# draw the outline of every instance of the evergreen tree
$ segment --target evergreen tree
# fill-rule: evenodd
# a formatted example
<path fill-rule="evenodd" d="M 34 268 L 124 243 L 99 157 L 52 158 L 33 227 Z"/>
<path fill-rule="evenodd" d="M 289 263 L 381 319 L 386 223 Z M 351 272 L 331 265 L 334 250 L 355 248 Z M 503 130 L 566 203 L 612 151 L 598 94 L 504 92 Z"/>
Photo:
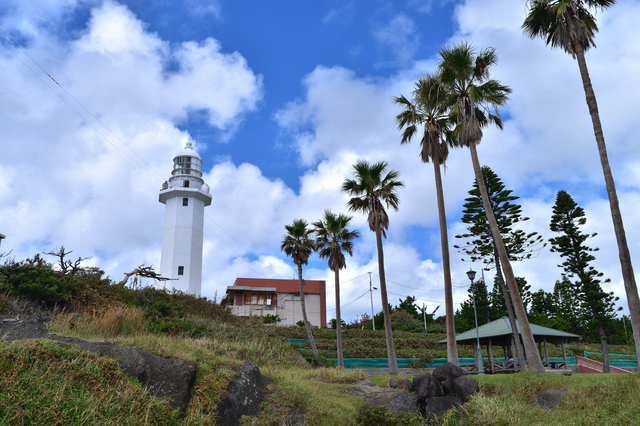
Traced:
<path fill-rule="evenodd" d="M 404 300 L 399 299 L 400 304 L 394 310 L 401 310 L 406 312 L 416 319 L 422 319 L 422 315 L 420 310 L 418 308 L 415 303 L 417 297 L 408 295 Z"/>
<path fill-rule="evenodd" d="M 580 226 L 586 225 L 586 218 L 584 212 L 566 191 L 559 191 L 556 200 L 550 225 L 550 229 L 554 232 L 560 233 L 560 236 L 549 239 L 552 246 L 551 252 L 558 252 L 564 260 L 561 266 L 569 278 L 576 277 L 575 288 L 582 306 L 588 316 L 585 318 L 588 330 L 596 329 L 602 343 L 603 359 L 603 372 L 609 372 L 609 363 L 605 325 L 615 317 L 615 303 L 618 299 L 611 293 L 604 292 L 600 283 L 609 283 L 609 279 L 601 280 L 603 274 L 588 264 L 596 259 L 591 253 L 598 250 L 585 245 L 586 240 L 597 234 L 585 234 L 580 231 Z"/>
<path fill-rule="evenodd" d="M 564 273 L 561 281 L 556 281 L 554 287 L 553 296 L 556 302 L 556 311 L 557 324 L 555 328 L 576 334 L 584 334 L 582 318 L 586 317 L 582 311 L 580 302 L 574 285 Z"/>
<path fill-rule="evenodd" d="M 500 259 L 489 224 L 478 184 L 477 178 L 469 192 L 470 197 L 465 200 L 462 222 L 468 224 L 467 233 L 455 237 L 467 239 L 463 246 L 453 246 L 473 261 L 482 261 L 487 270 L 496 266 L 497 278 L 505 301 L 510 301 L 503 304 L 511 325 L 517 353 L 520 360 L 524 359 L 522 348 L 517 330 L 512 300 L 502 274 Z M 530 258 L 544 246 L 542 238 L 537 232 L 527 233 L 513 226 L 518 223 L 530 219 L 521 215 L 521 206 L 513 202 L 520 198 L 512 194 L 512 190 L 506 190 L 504 184 L 491 168 L 483 166 L 481 170 L 489 201 L 492 210 L 506 251 L 510 261 L 517 261 Z M 516 286 L 521 286 L 516 277 Z M 524 310 L 527 304 L 523 298 Z M 520 296 L 524 297 L 520 288 Z"/>
<path fill-rule="evenodd" d="M 473 285 L 469 287 L 468 291 L 470 298 L 461 303 L 460 309 L 457 313 L 455 320 L 456 328 L 456 332 L 466 331 L 467 330 L 475 327 L 474 307 L 473 298 L 476 297 L 476 306 L 478 321 L 478 326 L 485 324 L 491 321 L 490 312 L 490 300 L 486 285 L 482 279 L 473 282 Z M 460 327 L 457 326 L 460 322 Z"/>

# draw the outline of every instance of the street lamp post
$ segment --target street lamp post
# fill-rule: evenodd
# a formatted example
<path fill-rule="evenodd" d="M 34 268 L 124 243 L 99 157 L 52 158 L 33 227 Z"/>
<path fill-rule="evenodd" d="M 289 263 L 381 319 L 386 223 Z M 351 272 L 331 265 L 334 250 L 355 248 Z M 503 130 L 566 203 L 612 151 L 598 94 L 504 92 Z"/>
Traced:
<path fill-rule="evenodd" d="M 475 324 L 476 328 L 477 342 L 477 367 L 478 375 L 484 375 L 483 361 L 482 354 L 479 337 L 478 322 L 477 317 L 476 298 L 475 289 L 473 285 L 476 272 L 470 268 L 466 273 L 471 282 L 472 292 L 473 296 Z"/>

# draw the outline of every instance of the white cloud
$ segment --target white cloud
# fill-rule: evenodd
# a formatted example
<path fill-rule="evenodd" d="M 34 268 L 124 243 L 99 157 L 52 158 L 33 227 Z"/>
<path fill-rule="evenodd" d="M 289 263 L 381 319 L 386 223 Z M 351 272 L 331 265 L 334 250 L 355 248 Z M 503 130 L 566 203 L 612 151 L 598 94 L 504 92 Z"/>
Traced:
<path fill-rule="evenodd" d="M 0 118 L 4 138 L 0 166 L 0 231 L 7 236 L 2 250 L 13 248 L 18 260 L 63 244 L 77 255 L 89 256 L 116 278 L 143 261 L 159 265 L 163 207 L 157 200 L 157 192 L 171 169 L 171 157 L 188 135 L 175 126 L 195 111 L 205 111 L 210 125 L 230 136 L 250 112 L 262 107 L 263 82 L 240 52 L 227 53 L 215 38 L 172 44 L 153 32 L 128 9 L 112 1 L 83 3 L 48 1 L 39 10 L 30 2 L 13 2 L 8 5 L 16 13 L 1 15 L 1 24 L 28 39 L 23 48 L 98 118 L 93 118 L 46 76 L 36 71 L 49 88 L 8 52 L 0 56 L 2 84 Z M 443 301 L 440 243 L 432 165 L 420 162 L 418 140 L 402 147 L 394 118 L 399 111 L 392 101 L 394 96 L 411 94 L 414 80 L 435 68 L 434 56 L 410 61 L 415 53 L 416 26 L 407 16 L 397 15 L 378 34 L 382 43 L 397 50 L 402 66 L 394 76 L 368 77 L 341 66 L 317 66 L 303 79 L 303 94 L 275 113 L 276 124 L 290 138 L 303 170 L 296 191 L 279 179 L 268 177 L 254 164 L 235 164 L 232 154 L 215 164 L 205 158 L 205 181 L 210 184 L 214 202 L 205 211 L 203 295 L 218 298 L 237 276 L 294 277 L 295 267 L 278 249 L 285 225 L 296 218 L 317 221 L 325 208 L 346 213 L 346 196 L 339 190 L 356 160 L 387 161 L 407 185 L 400 192 L 400 211 L 391 213 L 389 238 L 383 242 L 391 303 L 410 293 L 433 309 Z M 519 29 L 525 12 L 522 2 L 499 0 L 461 2 L 454 13 L 460 29 L 450 40 L 470 39 L 478 48 L 495 47 L 500 59 L 493 75 L 514 90 L 504 114 L 506 130 L 487 129 L 478 150 L 482 164 L 489 165 L 522 200 L 523 213 L 532 219 L 525 225 L 549 238 L 548 224 L 557 189 L 567 189 L 587 212 L 590 232 L 600 233 L 592 244 L 600 248 L 595 266 L 613 280 L 610 288 L 624 299 L 611 222 L 593 135 L 576 64 L 567 54 L 547 48 L 541 40 L 528 40 Z M 598 46 L 587 57 L 598 100 L 632 254 L 640 253 L 639 223 L 632 210 L 640 202 L 638 148 L 634 140 L 635 108 L 632 100 L 637 98 L 640 34 L 634 19 L 640 5 L 624 3 L 598 16 L 601 31 L 596 39 Z M 377 274 L 376 242 L 363 214 L 354 214 L 354 225 L 363 234 L 341 275 L 345 320 L 370 311 L 368 271 Z M 451 247 L 463 226 L 457 219 L 474 178 L 467 149 L 451 152 L 443 177 Z M 513 265 L 517 275 L 526 277 L 533 289 L 550 290 L 561 272 L 556 256 L 544 249 L 537 258 Z M 93 7 L 87 27 L 69 40 L 52 30 L 77 7 Z M 467 297 L 467 265 L 450 246 L 455 300 L 458 304 Z M 334 279 L 324 261 L 313 259 L 304 272 L 309 279 L 325 279 L 330 287 Z M 56 94 L 60 95 L 84 115 L 81 119 Z M 374 295 L 375 311 L 380 311 L 379 290 Z M 328 309 L 332 309 L 333 289 L 329 289 Z M 209 13 L 219 16 L 219 2 Z M 108 143 L 95 129 L 108 136 Z"/>
<path fill-rule="evenodd" d="M 157 266 L 163 210 L 157 199 L 157 192 L 171 170 L 171 156 L 184 142 L 187 136 L 175 124 L 194 109 L 205 110 L 209 115 L 211 125 L 222 129 L 233 128 L 246 112 L 254 110 L 262 96 L 261 77 L 253 73 L 240 53 L 225 53 L 214 39 L 171 45 L 146 29 L 146 25 L 125 7 L 108 0 L 92 10 L 86 29 L 73 40 L 57 40 L 34 31 L 35 38 L 17 54 L 43 79 L 38 79 L 16 58 L 5 54 L 0 59 L 4 84 L 0 123 L 9 142 L 0 159 L 0 174 L 9 176 L 0 185 L 0 214 L 3 233 L 18 259 L 63 245 L 82 256 L 95 256 L 120 273 L 145 260 Z M 65 4 L 47 5 L 56 11 L 49 12 L 63 19 L 70 6 Z M 172 56 L 178 63 L 178 69 L 166 75 L 163 65 Z M 42 74 L 26 54 L 38 62 L 61 86 Z M 33 13 L 26 6 L 19 13 Z M 150 225 L 141 227 L 140 218 Z"/>
<path fill-rule="evenodd" d="M 375 38 L 382 44 L 388 47 L 394 54 L 399 65 L 403 66 L 407 65 L 414 55 L 418 47 L 419 38 L 416 32 L 415 24 L 413 20 L 404 14 L 398 14 L 391 19 L 387 25 L 376 29 L 374 33 Z"/>

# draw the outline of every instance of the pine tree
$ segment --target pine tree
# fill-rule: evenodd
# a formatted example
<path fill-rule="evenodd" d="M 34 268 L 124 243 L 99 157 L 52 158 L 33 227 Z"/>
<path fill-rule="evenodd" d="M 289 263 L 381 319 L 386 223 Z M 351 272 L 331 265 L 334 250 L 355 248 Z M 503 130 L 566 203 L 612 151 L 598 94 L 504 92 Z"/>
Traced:
<path fill-rule="evenodd" d="M 484 207 L 477 180 L 474 180 L 473 188 L 469 191 L 470 197 L 465 200 L 462 222 L 468 224 L 467 233 L 455 237 L 468 239 L 463 247 L 453 246 L 473 261 L 482 261 L 487 270 L 496 267 L 497 278 L 505 301 L 504 307 L 507 313 L 513 332 L 513 337 L 516 344 L 516 350 L 519 360 L 524 360 L 524 355 L 517 329 L 512 301 L 503 277 L 497 248 L 494 241 Z M 521 215 L 521 206 L 513 202 L 520 198 L 512 194 L 512 190 L 506 190 L 504 184 L 493 170 L 487 166 L 483 166 L 481 170 L 490 205 L 492 209 L 508 256 L 510 261 L 517 261 L 530 258 L 540 250 L 545 245 L 541 236 L 537 232 L 527 233 L 519 229 L 513 228 L 515 224 L 530 219 Z M 526 310 L 526 304 L 523 299 L 523 305 Z M 516 279 L 516 285 L 520 286 Z"/>
<path fill-rule="evenodd" d="M 457 332 L 465 331 L 472 328 L 475 328 L 475 320 L 473 298 L 476 297 L 476 305 L 478 326 L 485 324 L 491 321 L 490 312 L 490 300 L 486 285 L 482 279 L 473 282 L 473 285 L 469 287 L 468 292 L 470 297 L 466 301 L 462 302 L 456 316 L 456 327 L 459 322 L 462 328 L 456 328 Z"/>
<path fill-rule="evenodd" d="M 609 279 L 601 280 L 603 274 L 588 264 L 596 259 L 591 253 L 598 250 L 585 245 L 586 240 L 597 234 L 585 234 L 580 231 L 580 227 L 586 224 L 586 217 L 584 212 L 566 191 L 559 191 L 554 206 L 550 226 L 551 230 L 561 235 L 549 240 L 552 246 L 551 251 L 559 253 L 564 260 L 560 267 L 563 267 L 568 278 L 577 277 L 575 288 L 582 306 L 588 316 L 587 323 L 588 329 L 596 328 L 602 344 L 603 358 L 603 372 L 609 372 L 609 362 L 607 344 L 607 337 L 605 329 L 606 323 L 613 319 L 615 315 L 615 301 L 619 300 L 611 293 L 604 292 L 600 283 L 609 283 Z"/>

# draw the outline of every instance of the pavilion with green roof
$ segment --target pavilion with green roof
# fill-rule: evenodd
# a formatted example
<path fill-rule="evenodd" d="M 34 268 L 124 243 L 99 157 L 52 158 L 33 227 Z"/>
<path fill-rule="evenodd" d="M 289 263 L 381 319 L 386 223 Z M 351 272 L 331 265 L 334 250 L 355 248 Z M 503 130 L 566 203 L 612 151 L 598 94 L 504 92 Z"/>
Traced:
<path fill-rule="evenodd" d="M 480 346 L 487 346 L 489 358 L 489 371 L 494 372 L 508 372 L 515 371 L 514 361 L 509 359 L 508 353 L 515 354 L 512 330 L 508 318 L 504 316 L 498 319 L 478 327 L 466 331 L 456 335 L 456 343 L 477 345 L 477 339 L 479 334 Z M 538 350 L 545 366 L 560 367 L 565 367 L 567 363 L 565 347 L 565 342 L 571 340 L 579 340 L 582 336 L 530 323 L 531 332 L 538 343 Z M 563 362 L 550 362 L 547 347 L 547 341 L 562 346 Z M 504 356 L 502 361 L 494 358 L 493 350 L 495 346 L 503 348 Z M 516 319 L 519 334 L 521 334 L 520 325 Z M 474 366 L 469 365 L 467 370 L 474 370 Z M 446 338 L 437 342 L 446 344 Z"/>

